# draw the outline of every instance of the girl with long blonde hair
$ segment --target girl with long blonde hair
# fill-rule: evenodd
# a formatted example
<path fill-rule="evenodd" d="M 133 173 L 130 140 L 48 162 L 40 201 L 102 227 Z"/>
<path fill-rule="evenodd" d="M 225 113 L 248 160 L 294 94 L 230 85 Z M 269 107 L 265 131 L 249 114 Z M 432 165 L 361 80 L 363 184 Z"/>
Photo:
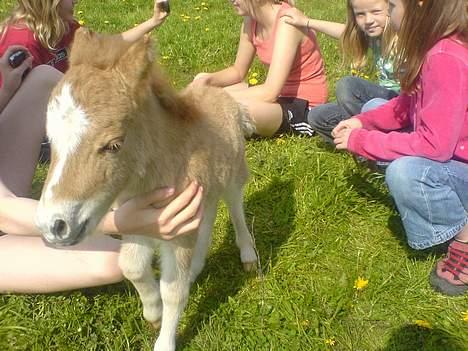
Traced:
<path fill-rule="evenodd" d="M 430 282 L 434 289 L 448 295 L 464 295 L 468 290 L 468 76 L 468 16 L 466 0 L 390 0 L 390 13 L 392 26 L 400 33 L 397 51 L 397 71 L 401 81 L 402 95 L 378 108 L 342 122 L 332 131 L 337 149 L 346 149 L 364 158 L 390 162 L 385 175 L 387 184 L 400 213 L 409 244 L 414 249 L 425 249 L 449 241 L 447 257 L 439 261 L 430 274 Z"/>
<path fill-rule="evenodd" d="M 343 62 L 349 64 L 353 70 L 360 70 L 369 68 L 378 74 L 378 84 L 355 76 L 347 76 L 339 80 L 336 87 L 336 102 L 329 103 L 312 109 L 309 113 L 308 120 L 312 128 L 323 138 L 328 142 L 332 143 L 331 131 L 341 121 L 360 113 L 362 109 L 370 109 L 397 96 L 400 89 L 399 83 L 394 73 L 394 51 L 397 39 L 396 33 L 388 23 L 388 0 L 347 0 L 347 19 L 345 24 L 308 18 L 300 12 L 293 9 L 285 13 L 287 23 L 298 27 L 321 32 L 339 40 L 343 54 Z"/>

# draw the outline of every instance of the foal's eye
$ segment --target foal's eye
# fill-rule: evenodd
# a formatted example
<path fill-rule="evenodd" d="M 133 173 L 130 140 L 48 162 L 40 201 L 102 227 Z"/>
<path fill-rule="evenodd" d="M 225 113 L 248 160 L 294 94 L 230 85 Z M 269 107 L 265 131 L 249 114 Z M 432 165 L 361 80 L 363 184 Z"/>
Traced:
<path fill-rule="evenodd" d="M 117 153 L 121 149 L 123 142 L 123 140 L 119 139 L 117 140 L 113 140 L 106 145 L 101 148 L 100 151 L 102 153 Z"/>

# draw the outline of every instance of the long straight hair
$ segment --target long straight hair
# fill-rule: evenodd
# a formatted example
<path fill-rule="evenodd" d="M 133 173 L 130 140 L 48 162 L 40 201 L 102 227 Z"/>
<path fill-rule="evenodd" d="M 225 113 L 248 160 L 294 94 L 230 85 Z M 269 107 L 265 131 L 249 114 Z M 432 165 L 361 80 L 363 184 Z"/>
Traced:
<path fill-rule="evenodd" d="M 69 28 L 68 23 L 62 19 L 59 13 L 59 7 L 61 0 L 17 0 L 18 3 L 11 13 L 0 25 L 1 39 L 4 36 L 8 27 L 26 27 L 32 31 L 42 46 L 48 49 L 53 50 L 67 32 Z"/>
<path fill-rule="evenodd" d="M 398 73 L 402 90 L 409 93 L 413 92 L 417 89 L 417 85 L 420 72 L 426 56 L 429 50 L 441 39 L 452 35 L 458 35 L 458 39 L 468 46 L 468 2 L 464 0 L 403 0 L 405 8 L 405 12 L 401 23 L 397 48 L 397 59 L 396 70 Z"/>
<path fill-rule="evenodd" d="M 340 39 L 341 48 L 343 52 L 344 62 L 350 64 L 354 68 L 360 69 L 366 66 L 367 64 L 369 45 L 369 39 L 363 31 L 358 26 L 355 17 L 354 10 L 352 6 L 351 0 L 347 0 L 347 18 L 344 32 Z M 394 51 L 397 39 L 397 35 L 387 21 L 382 37 L 382 55 L 386 57 L 390 56 Z M 388 0 L 384 1 L 388 3 Z"/>

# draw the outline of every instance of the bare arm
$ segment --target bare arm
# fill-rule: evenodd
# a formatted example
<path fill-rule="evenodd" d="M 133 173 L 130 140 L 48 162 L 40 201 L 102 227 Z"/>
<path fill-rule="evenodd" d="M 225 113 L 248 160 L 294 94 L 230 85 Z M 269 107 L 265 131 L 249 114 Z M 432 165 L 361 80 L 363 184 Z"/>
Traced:
<path fill-rule="evenodd" d="M 345 29 L 345 25 L 341 23 L 312 19 L 304 15 L 301 11 L 296 8 L 289 8 L 284 14 L 285 22 L 291 25 L 304 29 L 312 30 L 320 32 L 330 36 L 338 40 L 343 34 Z"/>
<path fill-rule="evenodd" d="M 199 73 L 194 79 L 194 84 L 205 84 L 215 86 L 224 87 L 240 83 L 245 77 L 255 56 L 255 48 L 252 43 L 251 38 L 250 29 L 251 27 L 249 19 L 245 19 L 243 25 L 241 26 L 241 30 L 238 49 L 235 62 L 232 66 L 217 72 L 209 73 Z"/>
<path fill-rule="evenodd" d="M 237 91 L 231 93 L 235 98 L 240 100 L 247 99 L 253 99 L 266 102 L 272 102 L 276 101 L 289 75 L 301 41 L 305 38 L 305 34 L 299 29 L 289 25 L 281 18 L 276 34 L 274 48 L 270 65 L 265 83 L 257 86 L 251 87 L 245 90 Z"/>
<path fill-rule="evenodd" d="M 169 14 L 168 12 L 164 11 L 160 4 L 160 3 L 164 1 L 159 0 L 155 0 L 153 16 L 149 19 L 142 23 L 120 34 L 124 40 L 130 42 L 134 42 L 141 38 L 146 34 L 153 30 L 155 28 L 162 24 L 166 18 Z"/>

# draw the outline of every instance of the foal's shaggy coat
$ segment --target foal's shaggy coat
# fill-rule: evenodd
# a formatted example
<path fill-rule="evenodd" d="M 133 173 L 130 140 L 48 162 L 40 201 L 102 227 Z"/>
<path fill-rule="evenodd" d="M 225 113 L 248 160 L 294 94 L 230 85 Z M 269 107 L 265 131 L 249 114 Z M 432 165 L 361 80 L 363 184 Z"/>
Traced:
<path fill-rule="evenodd" d="M 38 210 L 37 221 L 45 239 L 55 245 L 73 245 L 95 231 L 97 225 L 114 203 L 121 203 L 130 197 L 150 191 L 156 188 L 175 184 L 178 190 L 185 188 L 191 180 L 197 180 L 204 188 L 204 215 L 199 232 L 164 242 L 142 236 L 125 236 L 121 248 L 120 265 L 126 277 L 134 284 L 142 300 L 144 318 L 154 324 L 161 323 L 161 330 L 154 350 L 174 350 L 177 325 L 188 298 L 190 284 L 202 270 L 207 252 L 218 201 L 222 196 L 228 205 L 236 233 L 236 242 L 241 252 L 241 260 L 246 268 L 252 268 L 257 260 L 251 237 L 244 219 L 242 189 L 248 175 L 244 153 L 244 135 L 253 132 L 253 125 L 234 100 L 221 89 L 209 87 L 196 89 L 188 88 L 180 94 L 173 91 L 161 76 L 154 62 L 151 43 L 146 39 L 130 45 L 115 37 L 100 36 L 80 29 L 76 34 L 70 60 L 70 68 L 53 92 L 48 108 L 47 131 L 52 143 L 52 161 Z M 154 279 L 151 264 L 156 243 L 160 247 L 161 274 L 160 283 Z"/>

